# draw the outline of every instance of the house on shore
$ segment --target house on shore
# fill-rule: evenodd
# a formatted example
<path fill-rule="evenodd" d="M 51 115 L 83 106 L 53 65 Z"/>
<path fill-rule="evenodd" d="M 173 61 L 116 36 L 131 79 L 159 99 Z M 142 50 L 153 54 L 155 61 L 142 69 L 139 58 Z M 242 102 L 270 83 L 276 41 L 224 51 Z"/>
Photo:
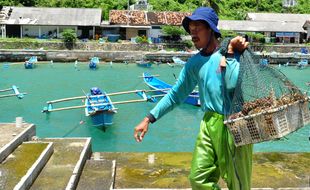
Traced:
<path fill-rule="evenodd" d="M 222 30 L 229 30 L 246 35 L 247 32 L 258 33 L 262 33 L 265 37 L 265 42 L 282 43 L 298 43 L 302 42 L 305 38 L 305 31 L 300 23 L 289 22 L 267 21 L 260 21 L 240 20 L 223 20 L 219 22 L 219 28 Z"/>
<path fill-rule="evenodd" d="M 159 12 L 151 11 L 129 10 L 130 11 L 124 10 L 111 10 L 109 16 L 109 27 L 113 27 L 118 28 L 121 35 L 122 39 L 131 39 L 132 37 L 141 36 L 143 35 L 149 37 L 158 38 L 158 36 L 162 35 L 161 26 L 165 25 L 176 26 L 180 26 L 184 17 L 191 14 L 184 12 L 175 12 L 169 11 Z"/>
<path fill-rule="evenodd" d="M 74 30 L 80 39 L 94 39 L 111 34 L 119 35 L 121 40 L 129 40 L 137 36 L 144 36 L 156 39 L 163 35 L 162 30 L 162 26 L 166 25 L 175 26 L 180 26 L 184 17 L 192 14 L 188 12 L 156 11 L 149 10 L 150 5 L 144 0 L 140 0 L 136 5 L 131 6 L 131 10 L 111 10 L 109 13 L 109 21 L 102 20 L 102 10 L 95 8 L 48 8 L 26 7 L 3 7 L 0 12 L 0 37 L 15 37 L 56 38 L 60 38 L 63 30 L 69 28 Z M 266 42 L 283 43 L 302 43 L 310 40 L 310 14 L 291 14 L 269 13 L 248 13 L 246 20 L 219 20 L 219 28 L 222 30 L 231 30 L 245 35 L 248 32 L 264 34 Z M 138 6 L 142 10 L 135 10 Z"/>
<path fill-rule="evenodd" d="M 95 8 L 60 8 L 16 7 L 3 7 L 0 13 L 1 37 L 17 37 L 21 38 L 25 37 L 46 38 L 59 38 L 64 29 L 72 29 L 76 31 L 77 37 L 81 39 L 86 38 L 94 38 L 96 32 L 99 28 L 101 23 L 102 13 L 101 9 Z"/>
<path fill-rule="evenodd" d="M 310 14 L 295 14 L 275 13 L 248 13 L 246 19 L 247 20 L 257 22 L 265 22 L 261 24 L 269 28 L 266 30 L 257 32 L 262 32 L 265 36 L 267 41 L 270 41 L 284 43 L 300 43 L 304 42 L 308 39 L 307 36 L 307 32 L 304 26 L 306 23 L 306 21 L 310 19 Z M 291 2 L 292 5 L 295 2 Z M 308 34 L 309 36 L 309 31 Z"/>

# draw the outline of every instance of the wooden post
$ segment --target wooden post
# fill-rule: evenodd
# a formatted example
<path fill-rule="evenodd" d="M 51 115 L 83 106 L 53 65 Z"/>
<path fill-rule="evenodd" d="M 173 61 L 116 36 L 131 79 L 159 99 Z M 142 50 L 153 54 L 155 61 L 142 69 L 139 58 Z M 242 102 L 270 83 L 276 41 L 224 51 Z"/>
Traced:
<path fill-rule="evenodd" d="M 21 25 L 20 28 L 20 38 L 23 38 L 23 25 Z"/>

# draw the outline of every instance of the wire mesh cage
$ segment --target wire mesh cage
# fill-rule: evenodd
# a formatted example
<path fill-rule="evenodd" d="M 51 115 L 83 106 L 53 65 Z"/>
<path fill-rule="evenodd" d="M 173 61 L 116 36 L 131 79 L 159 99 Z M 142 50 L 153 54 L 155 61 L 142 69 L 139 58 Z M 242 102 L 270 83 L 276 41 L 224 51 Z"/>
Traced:
<path fill-rule="evenodd" d="M 236 146 L 258 143 L 261 142 L 280 138 L 291 133 L 304 126 L 310 123 L 310 116 L 308 103 L 309 99 L 306 94 L 304 94 L 282 73 L 274 67 L 267 65 L 262 66 L 259 62 L 258 57 L 254 55 L 252 51 L 247 49 L 240 58 L 240 68 L 237 83 L 234 92 L 226 92 L 225 94 L 231 98 L 231 102 L 224 102 L 224 107 L 226 107 L 225 119 L 224 123 L 229 129 L 233 137 Z"/>

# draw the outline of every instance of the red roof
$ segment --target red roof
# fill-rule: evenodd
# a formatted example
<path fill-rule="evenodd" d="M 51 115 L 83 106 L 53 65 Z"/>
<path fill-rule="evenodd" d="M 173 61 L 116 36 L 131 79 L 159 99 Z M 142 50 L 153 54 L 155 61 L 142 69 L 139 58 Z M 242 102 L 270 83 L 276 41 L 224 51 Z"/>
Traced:
<path fill-rule="evenodd" d="M 178 12 L 154 12 L 140 11 L 134 10 L 136 11 L 118 10 L 111 10 L 109 14 L 110 22 L 110 24 L 119 24 L 140 25 L 174 25 L 176 26 L 181 25 L 182 21 L 185 16 L 188 16 L 192 14 L 190 13 Z"/>

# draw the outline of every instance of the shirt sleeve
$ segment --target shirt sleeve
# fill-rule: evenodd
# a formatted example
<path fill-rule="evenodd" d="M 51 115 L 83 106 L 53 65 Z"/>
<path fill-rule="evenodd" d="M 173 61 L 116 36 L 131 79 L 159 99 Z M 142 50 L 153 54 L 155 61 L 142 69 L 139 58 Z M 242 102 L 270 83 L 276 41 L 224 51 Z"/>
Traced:
<path fill-rule="evenodd" d="M 177 82 L 172 88 L 158 103 L 150 112 L 155 118 L 157 120 L 167 113 L 172 110 L 178 105 L 184 102 L 188 95 L 192 92 L 195 87 L 197 83 L 197 81 L 194 75 L 189 71 L 188 66 L 190 64 L 186 64 L 181 71 L 178 79 Z"/>
<path fill-rule="evenodd" d="M 225 77 L 226 89 L 229 91 L 233 90 L 236 86 L 239 74 L 240 66 L 239 59 L 240 61 L 240 54 L 235 53 L 235 57 L 231 58 L 226 58 L 226 62 Z"/>

